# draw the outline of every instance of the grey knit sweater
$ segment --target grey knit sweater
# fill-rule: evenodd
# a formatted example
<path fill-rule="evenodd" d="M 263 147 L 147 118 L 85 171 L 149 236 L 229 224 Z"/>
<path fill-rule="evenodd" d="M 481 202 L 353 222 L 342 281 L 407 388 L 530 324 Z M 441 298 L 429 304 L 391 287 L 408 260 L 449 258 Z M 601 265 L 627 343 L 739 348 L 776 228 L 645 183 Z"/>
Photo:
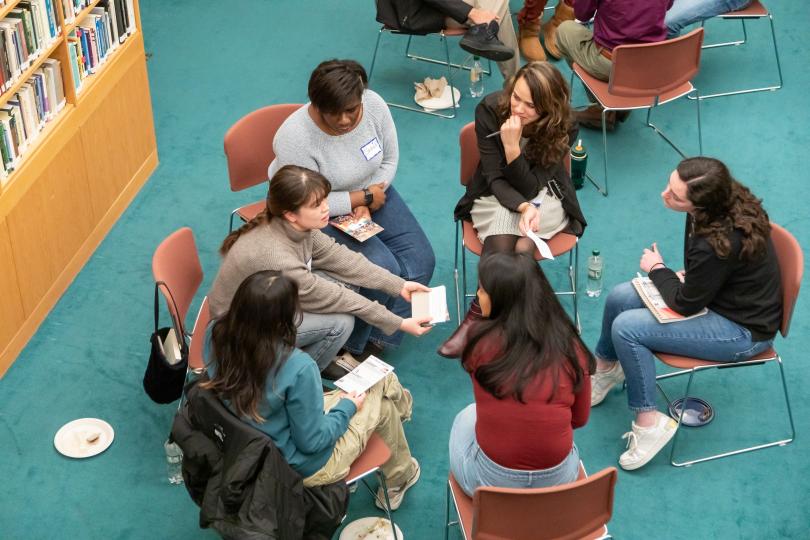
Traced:
<path fill-rule="evenodd" d="M 393 180 L 399 159 L 397 133 L 389 110 L 383 99 L 373 91 L 367 89 L 362 96 L 363 115 L 359 124 L 350 132 L 343 135 L 329 135 L 320 129 L 309 114 L 308 103 L 288 117 L 276 133 L 273 144 L 276 157 L 269 167 L 269 179 L 284 165 L 297 165 L 318 171 L 332 183 L 332 191 L 328 198 L 331 216 L 348 214 L 352 211 L 349 192 L 359 190 L 376 183 L 385 182 L 387 187 Z"/>
<path fill-rule="evenodd" d="M 310 270 L 321 270 L 348 284 L 384 291 L 393 297 L 401 292 L 405 280 L 373 264 L 362 255 L 339 244 L 318 230 L 304 232 L 296 231 L 285 219 L 273 218 L 269 223 L 260 225 L 240 236 L 224 258 L 208 296 L 211 315 L 215 319 L 227 311 L 237 288 L 246 277 L 260 270 L 279 270 L 298 283 L 302 311 L 314 313 L 347 313 L 360 318 L 390 335 L 399 329 L 402 318 L 392 313 L 379 303 L 371 301 L 349 288 L 314 274 Z"/>

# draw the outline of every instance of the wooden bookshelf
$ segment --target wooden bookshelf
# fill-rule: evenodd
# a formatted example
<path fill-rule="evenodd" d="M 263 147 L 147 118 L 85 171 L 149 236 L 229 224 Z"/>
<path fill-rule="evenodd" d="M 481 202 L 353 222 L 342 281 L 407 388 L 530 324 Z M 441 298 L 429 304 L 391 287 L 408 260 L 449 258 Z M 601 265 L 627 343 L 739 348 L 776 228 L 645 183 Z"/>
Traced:
<path fill-rule="evenodd" d="M 54 0 L 60 30 L 55 41 L 44 50 L 0 98 L 0 105 L 4 105 L 48 57 L 59 60 L 64 84 L 66 105 L 45 127 L 22 155 L 20 163 L 0 187 L 0 378 L 4 374 L 118 218 L 130 203 L 158 163 L 138 1 L 134 0 L 135 30 L 82 85 L 79 92 L 75 91 L 69 62 L 68 39 L 84 16 L 97 4 L 97 0 L 81 11 L 71 23 L 65 24 L 62 0 Z M 16 6 L 17 1 L 10 1 L 0 9 L 0 20 Z"/>

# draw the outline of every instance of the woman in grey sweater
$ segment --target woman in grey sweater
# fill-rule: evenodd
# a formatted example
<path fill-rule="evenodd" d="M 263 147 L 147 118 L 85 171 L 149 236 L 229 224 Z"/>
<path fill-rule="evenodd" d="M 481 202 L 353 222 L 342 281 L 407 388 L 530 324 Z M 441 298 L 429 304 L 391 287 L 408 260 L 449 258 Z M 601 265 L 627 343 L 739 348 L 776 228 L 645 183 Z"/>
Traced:
<path fill-rule="evenodd" d="M 271 180 L 266 210 L 226 237 L 220 249 L 223 260 L 209 294 L 209 302 L 212 318 L 218 318 L 228 310 L 235 291 L 246 277 L 260 270 L 278 270 L 298 284 L 303 317 L 297 332 L 296 346 L 311 354 L 322 371 L 328 365 L 349 337 L 357 317 L 388 335 L 400 330 L 419 337 L 430 329 L 420 325 L 430 321 L 403 317 L 391 312 L 379 303 L 371 301 L 343 284 L 380 290 L 391 296 L 400 296 L 409 303 L 412 291 L 428 290 L 426 286 L 405 280 L 368 261 L 364 256 L 338 244 L 319 230 L 328 224 L 330 184 L 321 174 L 298 166 L 286 166 L 279 170 Z M 326 273 L 343 283 L 337 282 L 315 273 L 315 269 Z"/>
<path fill-rule="evenodd" d="M 329 224 L 322 232 L 354 251 L 362 254 L 373 263 L 404 279 L 428 285 L 435 266 L 434 253 L 426 235 L 406 204 L 392 185 L 398 164 L 398 144 L 396 130 L 389 110 L 382 97 L 367 89 L 367 76 L 362 66 L 353 60 L 331 60 L 321 63 L 311 74 L 308 91 L 311 102 L 292 114 L 278 130 L 273 143 L 276 158 L 269 167 L 270 178 L 284 165 L 292 164 L 318 171 L 329 180 L 333 188 L 328 197 L 330 216 L 351 214 L 357 217 L 370 217 L 385 230 L 361 243 Z M 371 325 L 359 321 L 345 347 L 354 354 L 362 353 L 368 341 L 380 347 L 397 346 L 403 337 L 400 331 L 388 336 L 380 329 L 374 330 Z M 394 314 L 405 317 L 410 313 L 410 305 L 398 295 L 390 295 L 384 290 L 363 287 L 360 292 L 365 297 L 384 305 Z"/>

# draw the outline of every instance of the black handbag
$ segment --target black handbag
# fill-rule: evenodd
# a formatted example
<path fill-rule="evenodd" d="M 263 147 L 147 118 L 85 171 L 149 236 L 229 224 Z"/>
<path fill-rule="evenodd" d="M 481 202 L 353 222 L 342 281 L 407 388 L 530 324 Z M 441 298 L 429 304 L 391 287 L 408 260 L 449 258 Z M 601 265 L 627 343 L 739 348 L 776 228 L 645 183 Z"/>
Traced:
<path fill-rule="evenodd" d="M 171 327 L 159 328 L 159 289 L 161 285 L 165 287 L 177 314 L 177 307 L 170 290 L 163 282 L 157 282 L 155 286 L 154 299 L 154 332 L 150 337 L 151 351 L 143 379 L 143 387 L 149 397 L 156 403 L 165 404 L 173 402 L 181 397 L 188 367 L 188 348 L 182 326 L 182 322 L 176 320 L 176 331 L 181 353 L 181 361 L 174 364 L 169 363 L 164 353 L 162 345 Z"/>

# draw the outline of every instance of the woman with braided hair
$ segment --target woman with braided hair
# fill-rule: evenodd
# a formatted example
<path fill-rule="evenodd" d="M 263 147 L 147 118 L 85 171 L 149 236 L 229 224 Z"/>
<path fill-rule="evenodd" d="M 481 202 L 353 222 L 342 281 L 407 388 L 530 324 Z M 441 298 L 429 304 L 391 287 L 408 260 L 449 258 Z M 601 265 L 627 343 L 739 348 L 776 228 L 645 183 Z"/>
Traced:
<path fill-rule="evenodd" d="M 604 311 L 601 337 L 596 345 L 597 371 L 592 377 L 592 407 L 602 402 L 611 388 L 626 379 L 629 407 L 636 415 L 631 431 L 625 434 L 629 449 L 620 456 L 619 464 L 627 470 L 637 469 L 651 460 L 675 434 L 676 422 L 656 409 L 655 351 L 721 362 L 737 362 L 749 359 L 770 347 L 781 322 L 782 297 L 779 267 L 771 239 L 768 215 L 751 191 L 732 177 L 727 167 L 715 158 L 697 157 L 683 160 L 671 175 L 662 196 L 665 207 L 686 214 L 684 253 L 684 270 L 677 272 L 668 267 L 655 244 L 643 251 L 640 267 L 654 283 L 669 308 L 684 316 L 695 315 L 705 308 L 709 311 L 698 317 L 669 324 L 659 323 L 642 302 L 635 289 L 629 282 L 616 286 L 608 296 Z"/>

